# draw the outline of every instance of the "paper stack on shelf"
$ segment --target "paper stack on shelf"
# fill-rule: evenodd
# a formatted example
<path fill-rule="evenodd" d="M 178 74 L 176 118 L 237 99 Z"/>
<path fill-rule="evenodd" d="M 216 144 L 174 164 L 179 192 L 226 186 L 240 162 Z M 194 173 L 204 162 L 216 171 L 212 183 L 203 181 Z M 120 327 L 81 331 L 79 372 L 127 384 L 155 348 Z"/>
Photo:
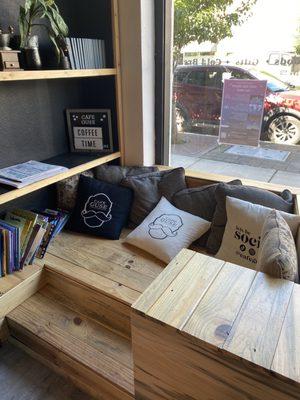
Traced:
<path fill-rule="evenodd" d="M 17 188 L 21 188 L 26 186 L 30 184 L 53 176 L 66 171 L 68 168 L 60 166 L 48 164 L 41 162 L 31 160 L 27 162 L 9 167 L 0 169 L 0 183 L 8 185 Z"/>
<path fill-rule="evenodd" d="M 100 69 L 106 67 L 105 48 L 105 44 L 104 40 L 94 39 L 76 38 L 71 37 L 66 39 L 66 41 L 69 53 L 70 63 L 72 69 Z"/>

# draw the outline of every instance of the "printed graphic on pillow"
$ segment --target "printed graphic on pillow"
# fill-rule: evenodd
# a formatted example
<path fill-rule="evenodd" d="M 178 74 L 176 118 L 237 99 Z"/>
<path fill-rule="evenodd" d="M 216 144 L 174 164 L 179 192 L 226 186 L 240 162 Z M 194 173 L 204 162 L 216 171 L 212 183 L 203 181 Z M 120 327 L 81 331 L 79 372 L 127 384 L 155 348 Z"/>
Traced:
<path fill-rule="evenodd" d="M 100 193 L 89 197 L 85 204 L 83 211 L 81 212 L 85 225 L 92 228 L 96 228 L 101 227 L 104 223 L 109 222 L 112 218 L 111 211 L 113 203 L 107 195 L 103 193 Z"/>
<path fill-rule="evenodd" d="M 173 237 L 177 236 L 179 229 L 183 226 L 183 222 L 180 216 L 173 214 L 163 214 L 155 219 L 155 220 L 148 225 L 149 229 L 149 235 L 154 239 L 158 239 L 162 240 L 168 237 Z"/>
<path fill-rule="evenodd" d="M 259 235 L 257 238 L 255 234 L 250 232 L 246 229 L 240 226 L 236 226 L 236 229 L 234 235 L 234 239 L 238 244 L 238 250 L 236 250 L 236 255 L 242 259 L 246 260 L 254 264 L 257 264 L 258 248 L 259 250 L 261 237 Z"/>

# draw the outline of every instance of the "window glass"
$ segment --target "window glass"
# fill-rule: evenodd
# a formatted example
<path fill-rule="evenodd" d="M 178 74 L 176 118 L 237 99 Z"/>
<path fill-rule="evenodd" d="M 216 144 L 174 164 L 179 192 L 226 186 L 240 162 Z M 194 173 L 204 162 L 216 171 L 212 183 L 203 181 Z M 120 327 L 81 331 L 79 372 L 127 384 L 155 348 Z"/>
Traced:
<path fill-rule="evenodd" d="M 300 1 L 292 0 L 285 0 L 283 8 L 282 2 L 271 0 L 187 0 L 174 0 L 174 45 L 173 49 L 174 71 L 172 98 L 171 158 L 170 165 L 181 166 L 196 170 L 300 187 Z M 258 81 L 267 81 L 267 90 L 264 98 L 265 87 L 259 92 L 249 94 L 249 101 L 236 101 L 232 112 L 227 111 L 226 120 L 220 130 L 222 107 L 229 109 L 228 103 L 224 103 L 236 98 L 237 91 L 223 97 L 223 87 L 236 87 L 232 80 L 246 80 L 242 84 L 251 86 Z M 226 145 L 217 139 L 226 131 L 238 136 L 236 142 Z M 253 103 L 259 103 L 259 109 L 263 111 L 263 115 L 254 113 Z M 234 120 L 239 129 L 235 131 L 230 122 Z M 255 141 L 249 139 L 252 134 L 256 134 Z"/>

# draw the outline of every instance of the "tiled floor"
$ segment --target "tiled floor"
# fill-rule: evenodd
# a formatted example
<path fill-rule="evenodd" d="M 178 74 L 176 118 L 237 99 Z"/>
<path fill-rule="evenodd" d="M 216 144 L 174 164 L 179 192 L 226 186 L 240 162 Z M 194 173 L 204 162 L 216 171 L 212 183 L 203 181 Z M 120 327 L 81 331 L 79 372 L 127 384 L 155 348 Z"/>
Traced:
<path fill-rule="evenodd" d="M 205 135 L 192 133 L 182 134 L 178 137 L 178 143 L 172 145 L 172 149 L 171 166 L 182 166 L 188 169 L 214 173 L 275 183 L 292 186 L 300 187 L 300 146 L 277 145 L 266 142 L 261 142 L 261 147 L 287 151 L 289 155 L 285 161 L 277 161 L 266 159 L 236 155 L 227 153 L 226 150 L 231 147 L 227 145 L 219 145 L 216 136 Z"/>
<path fill-rule="evenodd" d="M 89 396 L 82 392 L 73 385 L 38 362 L 16 347 L 6 342 L 0 350 L 0 399 L 3 400 L 94 400 Z"/>

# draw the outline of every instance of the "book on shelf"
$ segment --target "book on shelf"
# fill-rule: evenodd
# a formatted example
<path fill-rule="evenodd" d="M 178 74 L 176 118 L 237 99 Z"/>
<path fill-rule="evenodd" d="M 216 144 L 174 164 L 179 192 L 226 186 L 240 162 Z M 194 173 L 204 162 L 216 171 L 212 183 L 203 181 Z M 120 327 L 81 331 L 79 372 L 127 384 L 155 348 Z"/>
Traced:
<path fill-rule="evenodd" d="M 51 241 L 63 228 L 66 224 L 69 218 L 69 213 L 61 210 L 53 210 L 49 209 L 32 211 L 26 210 L 16 209 L 6 213 L 3 220 L 0 219 L 0 277 L 11 274 L 24 268 L 25 266 L 33 263 L 35 258 L 43 258 Z"/>
<path fill-rule="evenodd" d="M 66 41 L 68 49 L 70 64 L 72 69 L 100 69 L 106 67 L 105 44 L 104 40 L 98 39 L 77 38 L 69 37 Z"/>
<path fill-rule="evenodd" d="M 61 166 L 49 164 L 42 162 L 34 161 L 32 160 L 30 161 L 1 169 L 0 170 L 0 183 L 11 186 L 17 188 L 21 188 L 44 179 L 54 176 L 60 173 L 65 172 L 68 168 Z"/>

